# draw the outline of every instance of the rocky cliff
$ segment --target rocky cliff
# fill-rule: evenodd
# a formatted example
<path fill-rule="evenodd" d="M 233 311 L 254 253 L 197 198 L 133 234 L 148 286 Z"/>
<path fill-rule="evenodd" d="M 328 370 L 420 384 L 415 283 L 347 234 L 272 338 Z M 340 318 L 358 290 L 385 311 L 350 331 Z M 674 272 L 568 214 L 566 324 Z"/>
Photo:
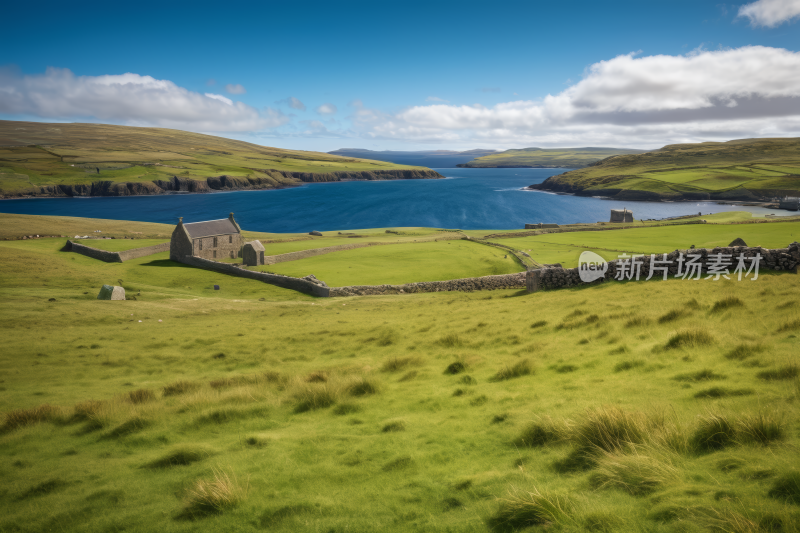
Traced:
<path fill-rule="evenodd" d="M 366 180 L 427 179 L 440 179 L 445 177 L 432 170 L 387 170 L 317 173 L 298 172 L 274 170 L 264 170 L 255 176 L 241 177 L 222 175 L 199 180 L 174 176 L 168 180 L 129 182 L 98 181 L 90 184 L 78 184 L 45 186 L 4 194 L 2 198 L 27 197 L 72 197 L 152 195 L 174 193 L 204 193 L 218 191 L 276 189 L 297 186 L 303 183 Z"/>

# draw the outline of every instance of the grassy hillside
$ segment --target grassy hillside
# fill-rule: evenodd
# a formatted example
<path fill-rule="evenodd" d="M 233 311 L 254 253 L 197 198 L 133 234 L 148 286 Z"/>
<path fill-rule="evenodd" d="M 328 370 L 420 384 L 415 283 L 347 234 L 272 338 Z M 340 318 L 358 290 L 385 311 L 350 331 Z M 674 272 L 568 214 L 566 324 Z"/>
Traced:
<path fill-rule="evenodd" d="M 159 255 L 111 265 L 59 250 L 63 239 L 0 241 L 0 335 L 0 531 L 165 532 L 214 531 L 440 531 L 751 532 L 798 533 L 800 521 L 800 416 L 798 275 L 763 272 L 757 281 L 663 281 L 616 283 L 550 292 L 503 291 L 318 299 L 272 286 L 178 265 Z M 646 234 L 662 228 L 542 235 L 548 238 L 589 238 L 600 248 L 670 247 L 689 238 L 698 245 L 728 238 L 717 228 L 730 228 L 750 242 L 789 244 L 798 223 L 691 226 L 692 235 Z M 413 243 L 373 248 L 387 254 L 380 262 L 352 261 L 353 270 L 404 269 L 409 276 L 436 261 L 401 262 Z M 99 284 L 120 282 L 138 299 L 121 302 L 96 301 Z M 449 247 L 448 253 L 469 263 L 472 248 L 442 241 L 417 246 Z"/>
<path fill-rule="evenodd" d="M 615 156 L 588 167 L 552 177 L 532 188 L 584 194 L 614 196 L 621 199 L 753 199 L 799 193 L 800 189 L 800 138 L 782 139 L 745 139 L 721 143 L 713 142 L 694 144 L 670 145 L 658 150 L 641 154 Z"/>
<path fill-rule="evenodd" d="M 54 124 L 31 122 L 0 121 L 0 194 L 44 186 L 86 184 L 101 180 L 117 182 L 137 182 L 169 179 L 174 176 L 197 180 L 212 176 L 255 177 L 274 180 L 276 186 L 291 184 L 266 173 L 268 169 L 297 172 L 324 173 L 340 171 L 381 170 L 397 170 L 421 168 L 363 159 L 336 156 L 324 153 L 277 149 L 214 136 L 161 128 L 144 128 L 96 124 Z"/>
<path fill-rule="evenodd" d="M 640 154 L 644 150 L 609 148 L 589 148 L 568 148 L 546 149 L 536 148 L 514 149 L 479 157 L 465 164 L 460 164 L 456 166 L 468 168 L 492 168 L 501 167 L 524 168 L 581 168 L 611 156 L 623 154 Z"/>

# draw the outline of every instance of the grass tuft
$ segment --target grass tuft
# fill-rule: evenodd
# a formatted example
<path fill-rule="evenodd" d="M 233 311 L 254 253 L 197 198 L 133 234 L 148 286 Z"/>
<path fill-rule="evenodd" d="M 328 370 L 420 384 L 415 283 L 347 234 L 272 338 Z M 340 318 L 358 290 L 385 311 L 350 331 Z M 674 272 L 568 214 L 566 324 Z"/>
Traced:
<path fill-rule="evenodd" d="M 410 366 L 418 366 L 422 364 L 421 358 L 413 357 L 394 357 L 384 361 L 381 366 L 381 370 L 385 372 L 396 372 Z"/>
<path fill-rule="evenodd" d="M 547 492 L 542 493 L 534 487 L 532 492 L 520 490 L 513 488 L 505 498 L 499 498 L 499 507 L 496 513 L 487 520 L 487 526 L 493 531 L 500 533 L 511 532 L 534 526 L 562 525 L 572 523 L 571 515 L 573 511 L 572 503 L 568 497 Z"/>
<path fill-rule="evenodd" d="M 382 432 L 386 433 L 403 431 L 406 429 L 406 425 L 405 421 L 401 420 L 393 420 L 385 424 L 382 429 Z"/>
<path fill-rule="evenodd" d="M 569 437 L 570 433 L 568 424 L 564 421 L 557 422 L 548 416 L 541 416 L 525 428 L 520 435 L 514 442 L 515 445 L 533 447 L 566 441 Z"/>
<path fill-rule="evenodd" d="M 30 488 L 18 496 L 16 500 L 20 501 L 36 497 L 47 495 L 67 486 L 68 484 L 65 480 L 58 478 L 53 478 L 40 483 Z"/>
<path fill-rule="evenodd" d="M 150 468 L 167 468 L 175 466 L 185 466 L 203 460 L 211 455 L 210 450 L 206 447 L 194 445 L 181 445 L 175 447 L 161 457 L 145 465 Z"/>
<path fill-rule="evenodd" d="M 781 416 L 775 412 L 766 412 L 762 411 L 755 414 L 750 414 L 742 416 L 737 422 L 737 427 L 740 442 L 750 442 L 758 444 L 767 445 L 785 438 L 785 424 Z"/>
<path fill-rule="evenodd" d="M 685 382 L 695 382 L 727 379 L 725 375 L 715 373 L 712 369 L 704 369 L 696 372 L 680 374 L 673 377 L 673 380 Z"/>
<path fill-rule="evenodd" d="M 745 305 L 743 301 L 737 297 L 726 297 L 714 303 L 712 307 L 711 312 L 712 313 L 720 312 L 731 308 L 738 307 L 744 307 Z"/>
<path fill-rule="evenodd" d="M 138 416 L 134 416 L 128 420 L 109 431 L 103 438 L 108 439 L 113 439 L 125 437 L 146 428 L 153 423 L 149 420 Z"/>
<path fill-rule="evenodd" d="M 724 355 L 726 359 L 733 360 L 744 360 L 765 350 L 764 346 L 759 344 L 753 344 L 743 343 L 736 346 Z"/>
<path fill-rule="evenodd" d="M 787 380 L 796 378 L 800 373 L 800 366 L 794 364 L 790 364 L 776 369 L 762 371 L 756 374 L 758 378 L 763 380 L 770 381 Z"/>
<path fill-rule="evenodd" d="M 614 367 L 614 372 L 620 372 L 630 370 L 641 367 L 645 366 L 645 361 L 641 360 L 627 360 L 617 363 Z"/>
<path fill-rule="evenodd" d="M 697 426 L 691 437 L 690 442 L 693 449 L 699 453 L 717 451 L 732 445 L 736 442 L 737 432 L 734 423 L 727 416 L 713 412 L 709 412 L 699 416 Z"/>
<path fill-rule="evenodd" d="M 55 406 L 44 404 L 30 409 L 12 410 L 6 414 L 5 422 L 0 430 L 4 432 L 14 430 L 24 426 L 41 422 L 54 420 L 61 415 L 61 409 Z"/>
<path fill-rule="evenodd" d="M 674 456 L 648 448 L 644 448 L 640 451 L 637 447 L 631 446 L 628 452 L 601 452 L 597 458 L 597 470 L 592 474 L 590 481 L 595 488 L 614 488 L 622 490 L 634 496 L 640 496 L 648 494 L 660 489 L 679 478 L 679 471 L 674 464 Z"/>
<path fill-rule="evenodd" d="M 138 404 L 145 403 L 151 401 L 155 399 L 155 395 L 152 390 L 144 389 L 137 389 L 139 390 L 130 391 L 128 394 L 128 398 L 131 403 Z"/>
<path fill-rule="evenodd" d="M 183 380 L 181 380 L 172 383 L 164 387 L 162 393 L 164 397 L 170 396 L 179 395 L 194 391 L 199 388 L 199 384 Z"/>
<path fill-rule="evenodd" d="M 751 395 L 756 392 L 752 389 L 729 389 L 721 387 L 710 387 L 712 388 L 705 389 L 694 394 L 694 398 L 701 399 L 713 399 L 731 397 L 735 397 Z"/>
<path fill-rule="evenodd" d="M 464 345 L 464 341 L 460 338 L 458 334 L 454 333 L 450 333 L 439 338 L 436 342 L 438 344 L 447 347 L 459 347 Z"/>
<path fill-rule="evenodd" d="M 533 374 L 534 372 L 534 366 L 527 358 L 519 361 L 512 366 L 505 366 L 492 377 L 490 381 L 496 382 Z"/>
<path fill-rule="evenodd" d="M 296 402 L 294 410 L 297 413 L 307 412 L 307 411 L 325 408 L 335 404 L 341 398 L 341 390 L 338 385 L 330 383 L 303 383 L 295 387 L 292 395 Z"/>
<path fill-rule="evenodd" d="M 662 324 L 674 321 L 679 319 L 689 314 L 688 310 L 677 308 L 670 311 L 659 317 L 658 322 Z"/>
<path fill-rule="evenodd" d="M 768 493 L 769 496 L 778 499 L 795 504 L 800 504 L 800 471 L 793 470 L 783 474 L 776 479 L 773 484 Z"/>
<path fill-rule="evenodd" d="M 794 331 L 800 329 L 800 319 L 796 319 L 785 323 L 778 328 L 776 332 Z"/>
<path fill-rule="evenodd" d="M 531 324 L 530 328 L 535 329 L 543 327 L 547 325 L 549 323 L 545 320 L 540 320 Z"/>
<path fill-rule="evenodd" d="M 380 382 L 375 378 L 368 376 L 361 376 L 347 386 L 347 392 L 353 396 L 363 396 L 377 394 L 381 388 Z"/>
<path fill-rule="evenodd" d="M 236 477 L 221 470 L 214 469 L 213 478 L 209 480 L 203 479 L 196 480 L 185 499 L 182 515 L 186 517 L 200 517 L 211 514 L 217 514 L 237 506 L 246 497 L 246 488 L 241 486 Z"/>
<path fill-rule="evenodd" d="M 667 349 L 688 348 L 692 348 L 710 345 L 715 342 L 714 338 L 705 328 L 692 328 L 690 329 L 682 330 L 671 337 L 665 346 Z"/>
<path fill-rule="evenodd" d="M 467 369 L 467 365 L 465 363 L 460 361 L 456 361 L 447 366 L 444 372 L 446 374 L 454 375 L 463 372 Z"/>
<path fill-rule="evenodd" d="M 586 454 L 592 454 L 601 450 L 607 452 L 614 452 L 627 449 L 629 445 L 643 444 L 650 433 L 650 429 L 647 418 L 643 413 L 625 411 L 616 407 L 601 407 L 586 411 L 582 420 L 576 425 L 571 438 L 580 451 Z"/>

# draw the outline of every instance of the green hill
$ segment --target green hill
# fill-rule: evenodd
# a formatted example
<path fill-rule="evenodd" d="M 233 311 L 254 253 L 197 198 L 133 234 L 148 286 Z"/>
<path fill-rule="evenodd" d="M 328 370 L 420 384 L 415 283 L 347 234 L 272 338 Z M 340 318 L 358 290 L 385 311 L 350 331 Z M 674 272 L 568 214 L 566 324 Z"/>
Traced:
<path fill-rule="evenodd" d="M 321 299 L 251 280 L 170 262 L 167 252 L 111 264 L 62 250 L 65 239 L 0 240 L 0 336 L 0 532 L 343 532 L 420 532 L 799 533 L 800 491 L 797 452 L 800 445 L 799 276 L 791 272 L 762 271 L 757 279 L 617 281 L 533 294 L 518 290 L 425 293 Z M 678 246 L 727 244 L 733 234 L 754 245 L 784 246 L 797 238 L 800 222 L 713 224 L 728 215 L 714 215 L 708 224 L 563 233 L 501 240 L 511 246 L 529 249 L 536 261 L 571 260 L 565 253 L 585 244 L 604 251 L 661 252 Z M 376 248 L 369 259 L 360 248 L 293 262 L 328 281 L 349 254 L 348 276 L 425 276 L 440 268 L 443 254 L 462 259 L 457 268 L 484 269 L 500 263 L 505 251 L 464 241 L 415 242 L 418 237 L 436 235 L 432 228 L 408 228 L 394 235 L 374 228 L 357 234 L 403 242 Z M 170 234 L 170 225 L 95 219 L 0 215 L 0 239 L 15 238 L 22 227 L 46 235 L 91 229 L 149 238 L 94 241 L 97 246 L 139 244 Z M 260 233 L 270 254 L 298 241 L 329 245 L 348 240 L 334 231 L 320 237 Z M 98 301 L 95 296 L 103 283 L 124 285 L 129 301 Z M 408 257 L 413 245 L 425 259 Z"/>
<path fill-rule="evenodd" d="M 769 199 L 776 196 L 796 195 L 800 189 L 800 138 L 780 139 L 750 139 L 692 144 L 668 145 L 659 150 L 635 155 L 620 155 L 608 158 L 588 167 L 549 178 L 541 184 L 531 185 L 531 189 L 573 193 L 590 196 L 607 196 L 628 200 L 704 200 L 708 199 L 751 200 Z"/>
<path fill-rule="evenodd" d="M 532 147 L 521 149 L 514 149 L 477 158 L 465 164 L 459 164 L 458 167 L 469 168 L 581 168 L 608 157 L 623 154 L 640 154 L 644 150 L 588 147 L 584 148 L 567 148 L 545 149 Z"/>
<path fill-rule="evenodd" d="M 0 121 L 0 197 L 27 195 L 48 196 L 158 194 L 175 190 L 198 192 L 219 189 L 278 188 L 296 185 L 305 181 L 336 181 L 343 179 L 437 178 L 442 176 L 426 168 L 321 153 L 265 147 L 242 141 L 176 130 L 96 124 L 54 124 L 31 122 Z"/>

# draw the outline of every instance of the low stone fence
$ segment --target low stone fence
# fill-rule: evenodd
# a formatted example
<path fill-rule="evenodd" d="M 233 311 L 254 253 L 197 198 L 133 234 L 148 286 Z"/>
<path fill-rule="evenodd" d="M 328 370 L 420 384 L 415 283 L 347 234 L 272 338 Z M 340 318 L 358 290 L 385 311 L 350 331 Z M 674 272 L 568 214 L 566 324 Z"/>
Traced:
<path fill-rule="evenodd" d="M 91 247 L 69 240 L 68 239 L 63 250 L 74 252 L 106 262 L 121 262 L 162 252 L 169 251 L 170 243 L 168 242 L 156 245 L 117 252 L 112 252 Z"/>
<path fill-rule="evenodd" d="M 739 264 L 739 256 L 743 254 L 743 275 L 750 269 L 757 255 L 761 257 L 758 263 L 759 270 L 786 271 L 797 272 L 797 267 L 800 262 L 800 244 L 794 242 L 786 248 L 778 249 L 769 249 L 758 247 L 719 247 L 711 249 L 699 249 L 677 250 L 666 254 L 666 260 L 662 254 L 656 254 L 654 258 L 649 255 L 637 257 L 639 276 L 638 280 L 645 280 L 651 272 L 651 266 L 655 269 L 652 279 L 663 279 L 664 271 L 657 269 L 666 268 L 669 279 L 688 271 L 692 273 L 691 277 L 714 275 L 718 273 L 739 278 L 735 271 Z M 636 268 L 632 272 L 630 260 L 618 260 L 607 262 L 607 269 L 598 280 L 587 283 L 581 280 L 579 268 L 566 269 L 562 268 L 545 268 L 527 272 L 526 286 L 529 292 L 557 289 L 602 282 L 616 279 L 619 271 L 626 279 L 636 279 Z M 651 265 L 652 259 L 656 261 Z"/>
<path fill-rule="evenodd" d="M 526 281 L 526 272 L 488 276 L 441 281 L 411 283 L 399 285 L 354 286 L 332 287 L 329 294 L 331 297 L 344 296 L 381 295 L 411 293 L 455 291 L 469 292 L 481 290 L 524 288 Z"/>
<path fill-rule="evenodd" d="M 223 263 L 197 257 L 185 256 L 179 262 L 192 266 L 208 270 L 261 281 L 266 283 L 316 296 L 324 297 L 328 297 L 330 289 L 328 287 L 298 278 L 249 270 L 237 264 L 227 263 Z"/>

